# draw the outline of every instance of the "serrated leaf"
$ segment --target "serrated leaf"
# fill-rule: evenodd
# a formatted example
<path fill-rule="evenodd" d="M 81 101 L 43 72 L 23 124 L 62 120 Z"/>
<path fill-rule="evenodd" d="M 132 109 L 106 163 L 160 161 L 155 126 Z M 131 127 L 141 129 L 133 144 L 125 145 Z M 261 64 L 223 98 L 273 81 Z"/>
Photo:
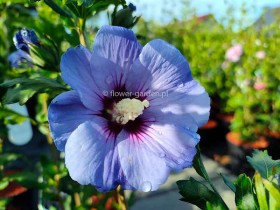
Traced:
<path fill-rule="evenodd" d="M 235 202 L 238 210 L 253 210 L 257 209 L 255 203 L 252 186 L 252 182 L 250 178 L 244 174 L 240 174 L 234 184 L 236 188 L 235 198 Z"/>
<path fill-rule="evenodd" d="M 254 177 L 254 184 L 258 201 L 260 209 L 264 210 L 268 210 L 268 206 L 266 198 L 266 192 L 264 187 L 262 181 L 261 177 L 259 173 L 256 173 Z"/>
<path fill-rule="evenodd" d="M 207 202 L 213 206 L 221 206 L 222 204 L 222 209 L 226 209 L 228 208 L 224 207 L 219 196 L 212 191 L 208 189 L 209 188 L 200 182 L 192 178 L 189 179 L 191 180 L 185 180 L 177 181 L 177 185 L 179 189 L 179 193 L 184 197 L 181 200 L 195 205 L 202 209 L 207 209 Z"/>
<path fill-rule="evenodd" d="M 234 192 L 236 192 L 236 188 L 233 183 L 233 182 L 229 180 L 226 176 L 221 173 L 220 172 L 221 177 L 222 177 L 225 184 Z"/>
<path fill-rule="evenodd" d="M 280 160 L 274 160 L 268 155 L 267 151 L 254 150 L 252 154 L 252 157 L 247 156 L 247 160 L 255 170 L 259 172 L 262 177 L 267 179 L 272 176 L 276 174 L 278 172 L 280 172 Z"/>

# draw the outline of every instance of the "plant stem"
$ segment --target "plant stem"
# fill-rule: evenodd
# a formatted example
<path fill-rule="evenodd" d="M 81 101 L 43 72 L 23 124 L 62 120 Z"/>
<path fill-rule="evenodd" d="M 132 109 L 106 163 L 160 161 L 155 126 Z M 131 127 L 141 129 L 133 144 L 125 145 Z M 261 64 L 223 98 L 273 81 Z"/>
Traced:
<path fill-rule="evenodd" d="M 79 18 L 78 21 L 78 31 L 80 43 L 81 44 L 86 47 L 87 46 L 84 32 L 85 20 L 81 18 Z"/>
<path fill-rule="evenodd" d="M 75 206 L 78 207 L 81 205 L 81 199 L 79 194 L 78 193 L 74 193 L 74 198 Z"/>
<path fill-rule="evenodd" d="M 219 197 L 221 200 L 221 201 L 226 209 L 228 209 L 227 205 L 226 204 L 222 198 L 220 194 L 214 185 L 207 172 L 204 165 L 200 154 L 200 150 L 198 146 L 197 157 L 195 158 L 199 159 L 197 161 L 199 162 L 199 166 L 201 171 L 203 175 L 202 177 L 207 181 L 213 190 Z M 200 173 L 199 175 L 201 175 Z"/>
<path fill-rule="evenodd" d="M 48 127 L 47 126 L 47 131 L 46 135 L 47 141 L 49 145 L 51 152 L 52 157 L 55 161 L 57 158 L 57 153 L 53 143 L 53 141 Z M 43 112 L 47 117 L 48 113 L 48 94 L 42 94 L 43 98 L 42 103 L 42 110 Z"/>
<path fill-rule="evenodd" d="M 123 189 L 122 191 L 120 186 L 118 186 L 116 190 L 114 192 L 114 196 L 118 205 L 119 206 L 121 210 L 126 210 L 128 209 L 126 203 L 124 192 Z"/>
<path fill-rule="evenodd" d="M 58 157 L 57 154 L 55 146 L 54 146 L 52 138 L 50 132 L 49 128 L 47 126 L 47 131 L 46 135 L 47 141 L 49 145 L 51 152 L 51 156 L 54 161 L 56 161 Z M 63 201 L 60 196 L 60 177 L 58 176 L 54 176 L 54 179 L 56 183 L 57 197 L 58 202 L 61 210 L 65 210 L 64 206 Z M 49 95 L 45 93 L 46 94 L 42 94 L 43 97 L 42 102 L 42 110 L 43 112 L 47 117 L 48 113 L 48 103 Z"/>

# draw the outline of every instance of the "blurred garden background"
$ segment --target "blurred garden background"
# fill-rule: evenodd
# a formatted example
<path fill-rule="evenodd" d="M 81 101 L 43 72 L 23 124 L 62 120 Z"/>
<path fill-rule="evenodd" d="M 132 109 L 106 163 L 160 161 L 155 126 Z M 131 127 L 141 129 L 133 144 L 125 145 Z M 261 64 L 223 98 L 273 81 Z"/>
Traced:
<path fill-rule="evenodd" d="M 216 161 L 234 174 L 245 173 L 253 176 L 253 169 L 246 162 L 246 156 L 252 153 L 253 149 L 266 149 L 273 159 L 280 159 L 280 56 L 279 52 L 280 40 L 280 1 L 272 0 L 240 1 L 210 1 L 206 0 L 194 1 L 159 1 L 137 0 L 131 1 L 136 7 L 135 11 L 123 0 L 84 1 L 80 0 L 38 0 L 0 0 L 0 95 L 1 99 L 0 110 L 0 209 L 47 209 L 119 209 L 114 203 L 114 194 L 101 195 L 91 186 L 80 186 L 70 178 L 63 162 L 63 155 L 55 150 L 48 128 L 47 115 L 47 107 L 51 99 L 58 94 L 70 88 L 61 80 L 59 65 L 61 55 L 71 46 L 75 46 L 81 43 L 91 49 L 96 32 L 101 25 L 112 24 L 132 28 L 143 45 L 152 39 L 160 38 L 177 47 L 190 63 L 193 77 L 203 85 L 211 98 L 211 112 L 209 122 L 198 130 L 202 140 L 200 144 L 202 153 Z M 19 49 L 14 37 L 23 27 L 34 31 L 27 50 Z M 129 204 L 134 203 L 132 194 Z"/>

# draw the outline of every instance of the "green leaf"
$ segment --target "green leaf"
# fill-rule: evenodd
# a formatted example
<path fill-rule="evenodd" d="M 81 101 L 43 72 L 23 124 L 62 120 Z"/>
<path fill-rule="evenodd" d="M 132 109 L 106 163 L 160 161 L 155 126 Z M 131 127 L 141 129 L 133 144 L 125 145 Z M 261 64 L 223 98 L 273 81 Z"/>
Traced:
<path fill-rule="evenodd" d="M 71 13 L 70 13 L 67 11 L 63 9 L 57 4 L 52 0 L 44 0 L 45 3 L 51 8 L 52 8 L 52 10 L 61 15 L 65 17 L 70 18 L 72 17 Z"/>
<path fill-rule="evenodd" d="M 202 162 L 200 149 L 198 145 L 196 148 L 197 148 L 197 152 L 194 159 L 193 163 L 193 167 L 199 175 L 205 179 L 206 180 L 210 179 L 209 178 L 204 166 Z"/>
<path fill-rule="evenodd" d="M 55 47 L 53 46 L 43 45 L 43 44 L 39 46 L 34 45 L 30 45 L 29 48 L 30 48 L 29 51 L 30 55 L 32 58 L 32 63 L 46 70 L 53 71 L 59 71 L 59 57 L 58 52 L 57 52 Z M 47 40 L 50 42 L 51 42 L 51 40 Z"/>
<path fill-rule="evenodd" d="M 36 93 L 36 91 L 30 90 L 23 90 L 20 88 L 16 88 L 14 89 L 10 89 L 8 90 L 3 98 L 3 103 L 6 104 L 10 104 L 19 102 L 20 106 L 21 105 L 25 104 L 28 100 L 29 99 Z"/>
<path fill-rule="evenodd" d="M 224 183 L 234 192 L 236 192 L 236 188 L 233 183 L 233 182 L 229 180 L 226 176 L 221 173 L 220 174 L 220 175 L 223 179 Z"/>
<path fill-rule="evenodd" d="M 92 5 L 94 1 L 95 0 L 77 0 L 78 5 L 81 6 L 82 4 L 86 7 L 88 7 Z"/>
<path fill-rule="evenodd" d="M 209 203 L 208 205 L 210 205 L 214 207 L 218 206 L 222 206 L 221 210 L 222 209 L 227 209 L 227 208 L 223 206 L 220 197 L 212 191 L 208 189 L 208 187 L 191 177 L 190 180 L 183 180 L 177 181 L 177 185 L 179 189 L 179 193 L 184 197 L 181 200 L 195 205 L 202 209 L 207 209 L 207 202 Z"/>
<path fill-rule="evenodd" d="M 114 4 L 115 6 L 120 4 L 125 5 L 125 1 L 123 0 L 94 0 L 96 1 L 90 0 L 64 0 L 63 3 L 78 17 L 85 19 L 91 15 L 91 14 L 100 12 L 101 11 L 106 9 L 109 5 Z"/>
<path fill-rule="evenodd" d="M 242 175 L 239 175 L 235 183 L 236 190 L 235 197 L 235 202 L 238 210 L 253 210 L 257 209 L 255 203 L 252 186 L 252 182 L 250 178 L 244 174 L 240 174 Z"/>
<path fill-rule="evenodd" d="M 51 162 L 51 160 L 44 156 L 43 155 L 40 159 L 40 161 L 42 165 L 43 169 L 43 173 L 47 175 L 48 176 L 53 176 L 57 174 L 58 172 L 58 168 L 56 164 L 54 163 L 56 162 Z"/>
<path fill-rule="evenodd" d="M 29 0 L 31 4 L 32 3 L 35 3 L 39 1 L 42 1 L 40 0 Z"/>
<path fill-rule="evenodd" d="M 7 81 L 3 82 L 5 83 L 0 84 L 0 88 L 5 89 L 7 89 L 7 91 L 4 95 L 2 99 L 3 103 L 5 104 L 9 104 L 18 102 L 22 105 L 23 104 L 35 94 L 38 93 L 44 93 L 49 92 L 53 94 L 59 93 L 63 91 L 67 90 L 63 85 L 52 79 L 51 79 L 44 77 L 39 77 L 35 78 L 19 78 Z"/>
<path fill-rule="evenodd" d="M 4 107 L 0 107 L 0 119 L 3 120 L 7 120 L 4 122 L 11 124 L 15 123 L 19 124 L 23 122 L 28 119 L 30 118 L 27 116 L 25 116 L 14 111 L 6 108 Z"/>
<path fill-rule="evenodd" d="M 254 177 L 254 182 L 255 180 L 254 184 L 258 201 L 260 209 L 264 210 L 268 210 L 268 208 L 266 196 L 266 192 L 264 187 L 262 181 L 261 177 L 259 173 L 256 173 Z"/>
<path fill-rule="evenodd" d="M 6 188 L 9 184 L 9 181 L 7 180 L 1 180 L 0 183 L 0 190 L 2 190 Z"/>
<path fill-rule="evenodd" d="M 222 204 L 216 205 L 214 205 L 208 202 L 206 202 L 206 209 L 209 210 L 223 210 L 224 208 Z"/>
<path fill-rule="evenodd" d="M 268 190 L 269 194 L 269 203 L 270 209 L 280 209 L 280 190 L 278 186 L 276 184 L 265 179 L 263 179 L 263 183 L 266 189 Z"/>
<path fill-rule="evenodd" d="M 46 187 L 45 184 L 39 182 L 38 180 L 38 176 L 34 173 L 26 171 L 22 171 L 8 176 L 7 177 L 9 181 L 15 181 L 22 185 L 23 186 L 30 189 L 32 188 L 41 189 L 45 187 Z"/>
<path fill-rule="evenodd" d="M 0 154 L 0 165 L 4 165 L 6 164 L 14 161 L 17 160 L 17 159 L 22 157 L 22 155 L 10 153 L 6 153 L 4 154 Z"/>
<path fill-rule="evenodd" d="M 280 160 L 272 160 L 271 156 L 269 156 L 266 150 L 264 151 L 254 150 L 253 152 L 253 156 L 251 157 L 246 156 L 248 161 L 254 169 L 259 172 L 262 177 L 267 179 L 272 176 L 276 174 L 278 172 L 280 172 Z"/>
<path fill-rule="evenodd" d="M 0 209 L 6 209 L 7 206 L 10 201 L 10 198 L 1 198 L 0 201 Z"/>

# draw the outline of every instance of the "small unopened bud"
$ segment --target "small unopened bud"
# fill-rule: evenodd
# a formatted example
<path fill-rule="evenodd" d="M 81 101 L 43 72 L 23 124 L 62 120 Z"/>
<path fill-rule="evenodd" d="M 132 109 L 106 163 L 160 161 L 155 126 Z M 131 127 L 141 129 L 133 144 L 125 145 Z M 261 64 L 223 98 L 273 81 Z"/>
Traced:
<path fill-rule="evenodd" d="M 128 6 L 116 12 L 116 10 L 112 15 L 112 25 L 117 26 L 121 26 L 127 28 L 132 28 L 137 22 L 140 17 L 134 16 L 132 14 L 135 10 L 136 12 L 136 6 L 130 3 Z"/>
<path fill-rule="evenodd" d="M 13 38 L 14 44 L 15 45 L 17 49 L 22 50 L 26 52 L 29 52 L 30 45 L 34 45 L 39 46 L 40 44 L 39 40 L 34 30 L 30 29 L 23 28 L 17 32 Z"/>

